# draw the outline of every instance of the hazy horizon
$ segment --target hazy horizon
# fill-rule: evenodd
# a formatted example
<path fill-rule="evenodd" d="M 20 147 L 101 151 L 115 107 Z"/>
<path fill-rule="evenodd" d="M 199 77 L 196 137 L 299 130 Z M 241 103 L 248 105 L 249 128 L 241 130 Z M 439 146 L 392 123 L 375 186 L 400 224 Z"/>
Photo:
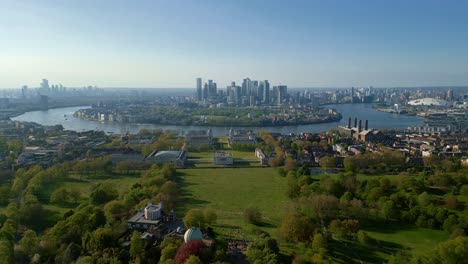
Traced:
<path fill-rule="evenodd" d="M 146 1 L 133 2 L 123 1 L 18 1 L 2 0 L 0 4 L 0 34 L 7 36 L 0 44 L 0 88 L 17 88 L 23 85 L 37 88 L 42 78 L 48 78 L 51 84 L 62 84 L 68 87 L 82 87 L 88 85 L 101 87 L 162 88 L 195 88 L 195 78 L 212 79 L 222 88 L 234 81 L 239 82 L 246 77 L 259 80 L 268 79 L 273 85 L 284 84 L 290 87 L 330 88 L 339 87 L 405 87 L 464 86 L 468 84 L 468 18 L 465 13 L 468 8 L 468 1 L 359 1 L 295 1 L 288 3 L 281 1 Z"/>
<path fill-rule="evenodd" d="M 371 87 L 374 89 L 440 89 L 445 89 L 449 88 L 456 89 L 468 89 L 468 85 L 436 85 L 432 86 L 389 86 L 385 87 L 367 86 L 359 86 L 337 87 L 331 87 L 333 86 L 325 87 L 287 87 L 291 90 L 316 89 L 335 89 L 342 90 L 340 89 L 360 88 L 366 88 Z M 195 92 L 196 87 L 102 87 L 96 86 L 96 88 L 107 90 L 116 90 L 123 89 L 121 90 L 130 89 L 149 90 L 153 89 L 168 90 L 190 90 Z M 0 87 L 0 90 L 20 89 L 23 87 Z M 86 88 L 86 86 L 78 86 L 74 87 L 64 86 L 68 89 L 79 89 Z M 28 86 L 29 89 L 39 89 L 39 86 Z M 217 88 L 220 89 L 226 89 L 225 85 Z"/>

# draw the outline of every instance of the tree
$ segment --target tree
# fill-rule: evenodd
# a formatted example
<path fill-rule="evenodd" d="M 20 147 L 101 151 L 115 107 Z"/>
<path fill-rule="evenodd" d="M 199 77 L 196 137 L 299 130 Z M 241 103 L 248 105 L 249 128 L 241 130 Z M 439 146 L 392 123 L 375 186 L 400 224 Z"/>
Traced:
<path fill-rule="evenodd" d="M 448 218 L 444 220 L 443 225 L 443 229 L 448 232 L 452 232 L 455 227 L 456 229 L 458 222 L 458 220 L 456 216 L 452 214 L 447 217 Z"/>
<path fill-rule="evenodd" d="M 364 244 L 368 244 L 370 243 L 370 239 L 367 233 L 361 230 L 360 229 L 357 233 L 357 238 L 359 242 L 359 243 Z"/>
<path fill-rule="evenodd" d="M 11 219 L 7 219 L 0 229 L 0 239 L 9 240 L 7 241 L 14 242 L 15 240 L 17 228 L 16 223 L 15 221 Z"/>
<path fill-rule="evenodd" d="M 106 218 L 109 223 L 113 223 L 116 219 L 120 219 L 123 215 L 127 213 L 127 207 L 122 201 L 118 200 L 113 200 L 109 202 L 104 206 L 104 211 Z"/>
<path fill-rule="evenodd" d="M 9 151 L 18 152 L 19 152 L 23 149 L 23 145 L 22 140 L 16 139 L 15 140 L 11 140 L 7 142 L 8 148 Z"/>
<path fill-rule="evenodd" d="M 34 202 L 32 203 L 27 203 L 21 207 L 18 213 L 18 218 L 20 223 L 37 230 L 43 228 L 45 223 L 46 223 L 46 214 L 47 212 L 39 202 Z"/>
<path fill-rule="evenodd" d="M 32 230 L 27 230 L 19 242 L 19 244 L 21 248 L 24 252 L 28 254 L 28 256 L 32 256 L 36 253 L 37 249 L 38 242 L 38 238 L 36 234 L 37 233 Z"/>
<path fill-rule="evenodd" d="M 171 209 L 174 207 L 174 204 L 178 196 L 179 191 L 176 183 L 172 181 L 166 181 L 161 187 L 159 192 L 157 196 L 157 199 L 163 202 L 166 208 Z"/>
<path fill-rule="evenodd" d="M 344 193 L 344 189 L 341 183 L 336 180 L 331 178 L 332 177 L 325 177 L 321 179 L 320 184 L 320 188 L 327 194 L 328 194 L 332 195 L 336 197 L 340 197 Z"/>
<path fill-rule="evenodd" d="M 86 158 L 89 159 L 92 157 L 93 153 L 92 149 L 88 149 L 86 152 Z"/>
<path fill-rule="evenodd" d="M 72 263 L 80 256 L 81 252 L 81 247 L 75 243 L 74 244 L 73 242 L 68 245 L 63 254 L 62 261 L 63 264 Z"/>
<path fill-rule="evenodd" d="M 254 207 L 250 207 L 244 210 L 244 216 L 247 222 L 256 225 L 261 223 L 262 219 L 262 215 L 259 209 Z"/>
<path fill-rule="evenodd" d="M 0 239 L 0 263 L 11 264 L 15 263 L 14 248 L 14 243 L 10 241 L 4 239 Z"/>
<path fill-rule="evenodd" d="M 199 256 L 201 252 L 203 246 L 203 242 L 198 240 L 196 241 L 190 241 L 181 245 L 178 249 L 174 259 L 176 264 L 183 264 L 191 255 Z"/>
<path fill-rule="evenodd" d="M 196 227 L 204 228 L 206 224 L 205 219 L 205 217 L 203 211 L 199 209 L 190 209 L 187 213 L 183 219 L 184 224 L 187 228 Z"/>
<path fill-rule="evenodd" d="M 336 159 L 335 157 L 323 156 L 319 161 L 320 166 L 323 168 L 328 169 L 332 168 L 336 168 Z"/>
<path fill-rule="evenodd" d="M 69 200 L 69 193 L 67 189 L 65 188 L 58 188 L 60 189 L 56 189 L 51 195 L 50 198 L 50 202 L 53 203 L 63 204 L 68 202 Z"/>
<path fill-rule="evenodd" d="M 329 228 L 330 232 L 335 236 L 341 239 L 351 237 L 352 239 L 359 230 L 359 221 L 357 220 L 343 220 L 335 219 L 330 222 Z"/>
<path fill-rule="evenodd" d="M 468 260 L 468 238 L 459 236 L 452 240 L 447 241 L 439 244 L 433 252 L 429 256 L 425 256 L 419 257 L 419 263 L 436 264 L 440 263 L 453 264 L 466 263 L 466 260 Z"/>
<path fill-rule="evenodd" d="M 10 197 L 10 186 L 4 185 L 6 186 L 0 186 L 0 205 L 7 205 Z"/>
<path fill-rule="evenodd" d="M 82 256 L 84 257 L 79 257 L 76 262 L 75 264 L 93 264 L 95 263 L 95 259 L 94 261 L 93 257 L 89 256 Z"/>
<path fill-rule="evenodd" d="M 164 263 L 165 261 L 170 260 L 174 258 L 177 252 L 178 248 L 178 246 L 174 244 L 169 244 L 169 245 L 163 248 L 162 247 L 161 254 L 160 262 Z"/>
<path fill-rule="evenodd" d="M 69 198 L 70 202 L 72 202 L 76 204 L 81 198 L 82 193 L 81 192 L 78 188 L 71 188 L 69 191 Z"/>
<path fill-rule="evenodd" d="M 202 262 L 198 256 L 192 255 L 185 261 L 185 264 L 202 264 Z"/>
<path fill-rule="evenodd" d="M 449 209 L 457 209 L 459 205 L 458 199 L 454 196 L 450 196 L 446 198 L 445 203 L 445 207 Z"/>
<path fill-rule="evenodd" d="M 346 157 L 344 161 L 344 168 L 346 172 L 356 172 L 360 169 L 358 164 L 357 157 L 358 156 L 348 156 L 350 157 Z"/>
<path fill-rule="evenodd" d="M 217 219 L 217 215 L 215 210 L 207 208 L 208 209 L 204 209 L 203 211 L 205 223 L 208 225 L 212 225 L 216 223 Z"/>
<path fill-rule="evenodd" d="M 188 228 L 192 227 L 196 227 L 205 228 L 205 227 L 213 224 L 216 223 L 217 217 L 217 216 L 216 212 L 212 209 L 191 209 L 186 215 L 183 219 L 184 225 Z"/>
<path fill-rule="evenodd" d="M 83 236 L 82 241 L 83 249 L 88 252 L 91 253 L 101 252 L 104 249 L 113 247 L 116 243 L 115 236 L 111 228 L 102 228 L 102 227 L 97 229 L 93 232 L 88 232 Z"/>
<path fill-rule="evenodd" d="M 91 193 L 90 196 L 90 202 L 96 205 L 102 204 L 117 198 L 118 196 L 118 191 L 112 186 L 113 185 L 100 183 L 94 189 Z"/>
<path fill-rule="evenodd" d="M 317 252 L 318 252 L 322 249 L 326 249 L 327 247 L 327 241 L 325 237 L 322 234 L 318 233 L 314 235 L 312 243 L 312 249 Z"/>
<path fill-rule="evenodd" d="M 250 243 L 247 248 L 246 255 L 250 263 L 255 264 L 261 264 L 265 263 L 270 264 L 274 264 L 279 263 L 278 255 L 279 251 L 278 245 L 276 240 L 268 236 L 262 237 Z"/>
<path fill-rule="evenodd" d="M 430 204 L 431 202 L 431 196 L 426 192 L 421 193 L 418 197 L 418 204 L 421 206 L 426 206 Z"/>
<path fill-rule="evenodd" d="M 131 238 L 130 245 L 130 256 L 134 259 L 139 259 L 142 255 L 144 251 L 144 243 L 139 234 L 137 231 L 134 231 Z"/>
<path fill-rule="evenodd" d="M 387 220 L 393 219 L 397 217 L 398 212 L 393 201 L 389 200 L 385 202 L 384 203 L 382 207 L 381 206 L 380 212 L 383 218 Z"/>
<path fill-rule="evenodd" d="M 296 177 L 294 173 L 291 172 L 287 174 L 286 181 L 286 193 L 289 198 L 293 199 L 298 197 L 300 193 L 300 186 L 298 185 Z"/>
<path fill-rule="evenodd" d="M 18 218 L 19 211 L 18 204 L 14 203 L 10 203 L 7 207 L 5 211 L 5 215 L 6 215 L 8 219 L 15 220 L 15 222 Z"/>
<path fill-rule="evenodd" d="M 293 159 L 289 158 L 288 157 L 285 161 L 284 165 L 284 169 L 287 173 L 288 172 L 295 170 L 297 166 L 297 164 Z"/>
<path fill-rule="evenodd" d="M 339 205 L 339 200 L 335 196 L 329 195 L 314 195 L 307 198 L 302 199 L 300 202 L 303 211 L 309 216 L 320 220 L 322 228 L 325 228 L 325 221 L 335 215 L 335 212 Z"/>
<path fill-rule="evenodd" d="M 285 217 L 279 229 L 279 233 L 281 237 L 287 241 L 292 242 L 304 242 L 309 240 L 314 231 L 314 227 L 311 221 L 307 217 L 303 215 L 298 212 L 289 212 Z"/>

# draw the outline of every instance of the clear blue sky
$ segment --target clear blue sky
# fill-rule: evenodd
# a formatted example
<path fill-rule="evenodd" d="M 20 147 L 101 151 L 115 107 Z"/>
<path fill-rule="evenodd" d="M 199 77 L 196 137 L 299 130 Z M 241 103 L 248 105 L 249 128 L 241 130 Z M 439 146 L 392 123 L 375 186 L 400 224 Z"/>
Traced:
<path fill-rule="evenodd" d="M 195 87 L 195 77 L 212 78 L 224 87 L 233 80 L 239 82 L 242 78 L 269 79 L 274 84 L 282 83 L 292 87 L 409 86 L 468 85 L 468 1 L 394 0 L 289 1 L 257 0 L 179 0 L 156 1 L 83 0 L 79 1 L 0 0 L 0 88 L 12 88 L 24 85 L 37 86 L 41 78 L 48 78 L 51 83 L 62 83 L 67 86 L 97 85 L 101 87 Z"/>

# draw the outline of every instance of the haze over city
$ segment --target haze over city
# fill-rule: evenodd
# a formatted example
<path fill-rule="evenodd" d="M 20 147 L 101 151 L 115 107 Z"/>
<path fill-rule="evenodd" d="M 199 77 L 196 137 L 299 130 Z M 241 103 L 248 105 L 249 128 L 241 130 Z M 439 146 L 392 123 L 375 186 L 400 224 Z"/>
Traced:
<path fill-rule="evenodd" d="M 81 87 L 89 84 L 101 87 L 132 87 L 185 88 L 194 87 L 194 77 L 215 78 L 220 86 L 225 87 L 232 82 L 248 77 L 266 79 L 278 84 L 286 84 L 290 87 L 340 87 L 363 86 L 385 87 L 410 86 L 462 86 L 468 84 L 468 18 L 466 14 L 468 3 L 464 1 L 350 1 L 141 1 L 136 4 L 128 1 L 14 1 L 2 0 L 0 4 L 0 88 L 38 87 L 40 79 L 46 78 L 70 87 Z"/>

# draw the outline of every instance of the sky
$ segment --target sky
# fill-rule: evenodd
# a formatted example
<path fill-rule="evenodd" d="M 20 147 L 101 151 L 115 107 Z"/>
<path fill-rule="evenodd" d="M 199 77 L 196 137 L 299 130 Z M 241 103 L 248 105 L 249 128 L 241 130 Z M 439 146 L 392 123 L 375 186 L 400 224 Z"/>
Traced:
<path fill-rule="evenodd" d="M 151 0 L 126 1 L 116 0 L 0 0 L 0 88 L 37 87 L 42 78 L 47 78 L 51 84 L 62 84 L 69 87 L 92 85 L 100 87 L 135 87 L 186 88 L 195 87 L 195 78 L 212 79 L 221 87 L 247 77 L 260 80 L 268 79 L 273 84 L 284 84 L 290 87 L 347 87 L 356 86 L 395 87 L 452 85 L 457 86 L 468 85 L 468 1 L 435 0 L 329 0 L 325 1 L 305 0 Z"/>

